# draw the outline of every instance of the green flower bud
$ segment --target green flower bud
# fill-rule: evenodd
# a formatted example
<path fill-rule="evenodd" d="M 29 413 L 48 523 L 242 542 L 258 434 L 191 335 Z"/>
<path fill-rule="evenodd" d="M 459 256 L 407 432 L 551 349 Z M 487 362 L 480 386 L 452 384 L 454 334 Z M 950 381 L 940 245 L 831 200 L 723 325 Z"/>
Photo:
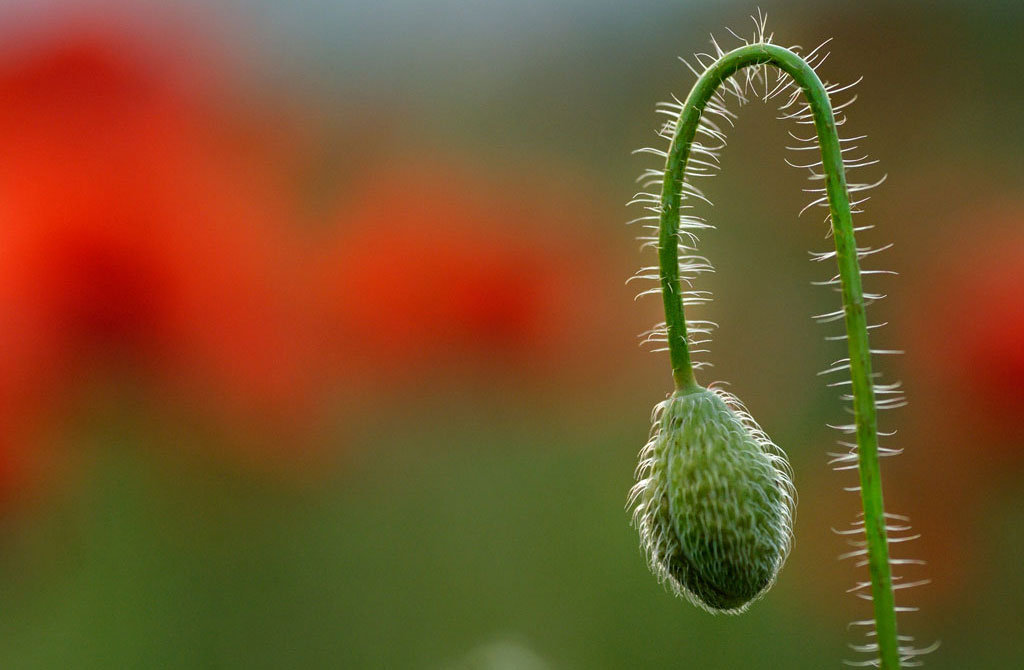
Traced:
<path fill-rule="evenodd" d="M 674 395 L 656 407 L 651 439 L 641 453 L 638 480 L 631 493 L 635 520 L 652 572 L 675 593 L 712 612 L 740 613 L 772 585 L 789 551 L 795 500 L 789 467 L 782 452 L 766 436 L 733 396 L 716 390 L 701 389 Z"/>

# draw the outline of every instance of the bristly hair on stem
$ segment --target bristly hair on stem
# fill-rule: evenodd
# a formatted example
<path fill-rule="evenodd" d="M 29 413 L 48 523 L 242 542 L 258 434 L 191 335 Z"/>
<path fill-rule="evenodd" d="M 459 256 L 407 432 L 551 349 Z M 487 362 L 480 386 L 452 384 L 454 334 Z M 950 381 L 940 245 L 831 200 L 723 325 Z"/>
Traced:
<path fill-rule="evenodd" d="M 657 111 L 667 117 L 657 135 L 670 143 L 666 149 L 650 148 L 638 150 L 663 160 L 662 167 L 645 170 L 638 180 L 643 188 L 629 204 L 642 206 L 644 213 L 630 222 L 642 225 L 641 249 L 652 248 L 658 253 L 658 264 L 644 267 L 630 280 L 653 280 L 658 284 L 639 295 L 661 294 L 666 320 L 642 335 L 644 343 L 653 343 L 669 353 L 676 398 L 702 390 L 693 372 L 709 364 L 692 358 L 704 352 L 715 324 L 705 320 L 686 320 L 684 310 L 710 301 L 710 293 L 695 287 L 699 275 L 713 270 L 710 262 L 697 251 L 698 234 L 712 227 L 699 213 L 701 203 L 710 203 L 695 183 L 718 171 L 720 151 L 726 146 L 725 127 L 733 125 L 737 115 L 727 107 L 730 99 L 744 105 L 752 98 L 781 101 L 778 117 L 808 128 L 789 133 L 795 143 L 788 147 L 798 158 L 785 163 L 809 173 L 811 200 L 799 214 L 818 207 L 828 210 L 824 218 L 836 248 L 810 256 L 817 262 L 836 260 L 839 273 L 820 283 L 842 294 L 842 308 L 813 317 L 821 323 L 844 322 L 845 332 L 825 339 L 846 342 L 845 353 L 820 374 L 846 374 L 850 377 L 827 385 L 850 388 L 842 395 L 854 422 L 833 427 L 848 437 L 838 442 L 845 450 L 831 456 L 835 470 L 858 470 L 859 482 L 847 490 L 860 492 L 862 512 L 849 529 L 836 532 L 844 536 L 854 549 L 841 556 L 869 568 L 869 578 L 850 589 L 856 596 L 873 602 L 873 617 L 852 623 L 865 629 L 866 641 L 850 648 L 870 656 L 847 664 L 892 669 L 921 665 L 921 656 L 937 647 L 916 648 L 911 637 L 897 634 L 896 615 L 916 608 L 896 605 L 894 593 L 928 582 L 906 581 L 892 574 L 893 567 L 923 563 L 912 559 L 890 557 L 890 546 L 913 539 L 907 518 L 884 512 L 879 459 L 900 451 L 880 444 L 878 427 L 877 412 L 905 405 L 900 383 L 881 383 L 872 369 L 872 356 L 902 353 L 893 349 L 870 349 L 867 333 L 886 324 L 868 324 L 864 308 L 885 296 L 863 290 L 862 277 L 895 273 L 878 269 L 861 270 L 860 264 L 892 246 L 858 247 L 854 235 L 873 226 L 854 226 L 852 215 L 861 213 L 867 191 L 885 181 L 847 182 L 847 175 L 878 163 L 857 149 L 864 136 L 839 137 L 838 128 L 846 123 L 845 109 L 857 98 L 849 92 L 859 81 L 846 85 L 823 82 L 816 72 L 829 56 L 825 42 L 810 50 L 777 46 L 766 29 L 766 17 L 759 10 L 751 40 L 729 31 L 741 44 L 727 53 L 712 36 L 712 52 L 695 54 L 694 63 L 682 60 L 697 79 L 687 99 L 658 104 Z M 644 521 L 643 496 L 652 489 L 649 472 L 660 470 L 648 443 L 630 502 L 638 505 L 633 518 Z M 639 528 L 648 554 L 653 545 Z M 841 95 L 850 97 L 833 105 L 833 100 Z"/>

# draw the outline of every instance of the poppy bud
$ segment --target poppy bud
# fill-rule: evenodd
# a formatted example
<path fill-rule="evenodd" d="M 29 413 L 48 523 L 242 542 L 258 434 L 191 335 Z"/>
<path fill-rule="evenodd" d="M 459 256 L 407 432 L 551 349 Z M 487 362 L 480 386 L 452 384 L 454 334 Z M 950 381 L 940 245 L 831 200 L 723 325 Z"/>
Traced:
<path fill-rule="evenodd" d="M 656 408 L 651 439 L 641 453 L 638 480 L 630 495 L 635 504 L 634 519 L 652 572 L 675 593 L 712 612 L 740 613 L 773 584 L 790 548 L 795 495 L 785 455 L 764 434 L 735 398 L 718 390 L 699 389 L 675 394 Z"/>

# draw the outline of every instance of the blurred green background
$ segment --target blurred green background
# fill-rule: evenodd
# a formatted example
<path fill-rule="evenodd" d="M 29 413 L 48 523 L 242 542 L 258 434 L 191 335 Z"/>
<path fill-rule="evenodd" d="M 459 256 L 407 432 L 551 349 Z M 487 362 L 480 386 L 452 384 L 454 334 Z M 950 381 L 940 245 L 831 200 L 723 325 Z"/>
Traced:
<path fill-rule="evenodd" d="M 846 593 L 867 571 L 837 560 L 858 507 L 852 476 L 827 466 L 844 415 L 837 391 L 815 374 L 844 353 L 809 316 L 837 308 L 838 295 L 810 283 L 833 276 L 806 253 L 829 248 L 819 213 L 796 214 L 806 201 L 804 174 L 783 164 L 791 127 L 758 101 L 741 109 L 719 176 L 703 185 L 714 205 L 701 247 L 718 271 L 701 279 L 716 299 L 692 315 L 719 323 L 701 382 L 725 380 L 790 457 L 800 498 L 795 548 L 774 589 L 742 617 L 713 617 L 671 597 L 648 573 L 624 504 L 652 408 L 670 389 L 667 355 L 638 348 L 638 334 L 660 320 L 658 299 L 633 300 L 632 271 L 655 260 L 625 225 L 636 174 L 653 163 L 629 152 L 657 142 L 655 102 L 686 94 L 694 78 L 676 58 L 707 49 L 709 32 L 732 46 L 726 27 L 749 35 L 756 6 L 733 2 L 465 1 L 124 3 L 9 0 L 0 7 L 0 510 L 0 666 L 7 668 L 806 668 L 839 667 L 862 637 L 848 622 L 870 616 L 869 604 Z M 903 380 L 911 404 L 881 417 L 903 455 L 882 462 L 888 508 L 911 517 L 921 539 L 899 547 L 898 556 L 925 559 L 905 577 L 933 581 L 896 599 L 921 610 L 900 616 L 901 631 L 941 647 L 926 662 L 932 668 L 1014 667 L 1021 662 L 1024 528 L 1024 84 L 1011 60 L 1024 30 L 1019 1 L 880 3 L 761 2 L 778 43 L 809 48 L 832 36 L 822 78 L 846 83 L 864 75 L 846 127 L 889 177 L 866 204 L 864 244 L 895 244 L 866 265 L 900 272 L 866 282 L 891 297 L 870 309 L 876 346 L 907 351 L 877 363 L 886 381 Z"/>

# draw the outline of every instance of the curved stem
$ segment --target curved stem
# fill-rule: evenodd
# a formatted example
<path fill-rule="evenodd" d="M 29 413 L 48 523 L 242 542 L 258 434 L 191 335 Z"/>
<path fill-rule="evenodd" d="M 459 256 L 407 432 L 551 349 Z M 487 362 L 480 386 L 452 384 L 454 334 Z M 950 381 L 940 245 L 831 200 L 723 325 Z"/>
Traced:
<path fill-rule="evenodd" d="M 684 391 L 696 385 L 689 353 L 679 274 L 678 251 L 679 214 L 685 170 L 691 146 L 704 108 L 719 86 L 731 75 L 745 67 L 764 64 L 776 66 L 791 76 L 804 92 L 812 113 L 820 147 L 833 232 L 836 246 L 849 351 L 861 491 L 876 628 L 881 667 L 886 670 L 899 669 L 899 660 L 894 603 L 878 457 L 876 411 L 863 294 L 844 168 L 833 112 L 827 92 L 811 66 L 798 55 L 777 45 L 760 43 L 744 46 L 722 56 L 700 76 L 685 102 L 667 158 L 661 201 L 659 248 L 660 277 L 665 308 L 671 364 L 677 391 Z"/>

